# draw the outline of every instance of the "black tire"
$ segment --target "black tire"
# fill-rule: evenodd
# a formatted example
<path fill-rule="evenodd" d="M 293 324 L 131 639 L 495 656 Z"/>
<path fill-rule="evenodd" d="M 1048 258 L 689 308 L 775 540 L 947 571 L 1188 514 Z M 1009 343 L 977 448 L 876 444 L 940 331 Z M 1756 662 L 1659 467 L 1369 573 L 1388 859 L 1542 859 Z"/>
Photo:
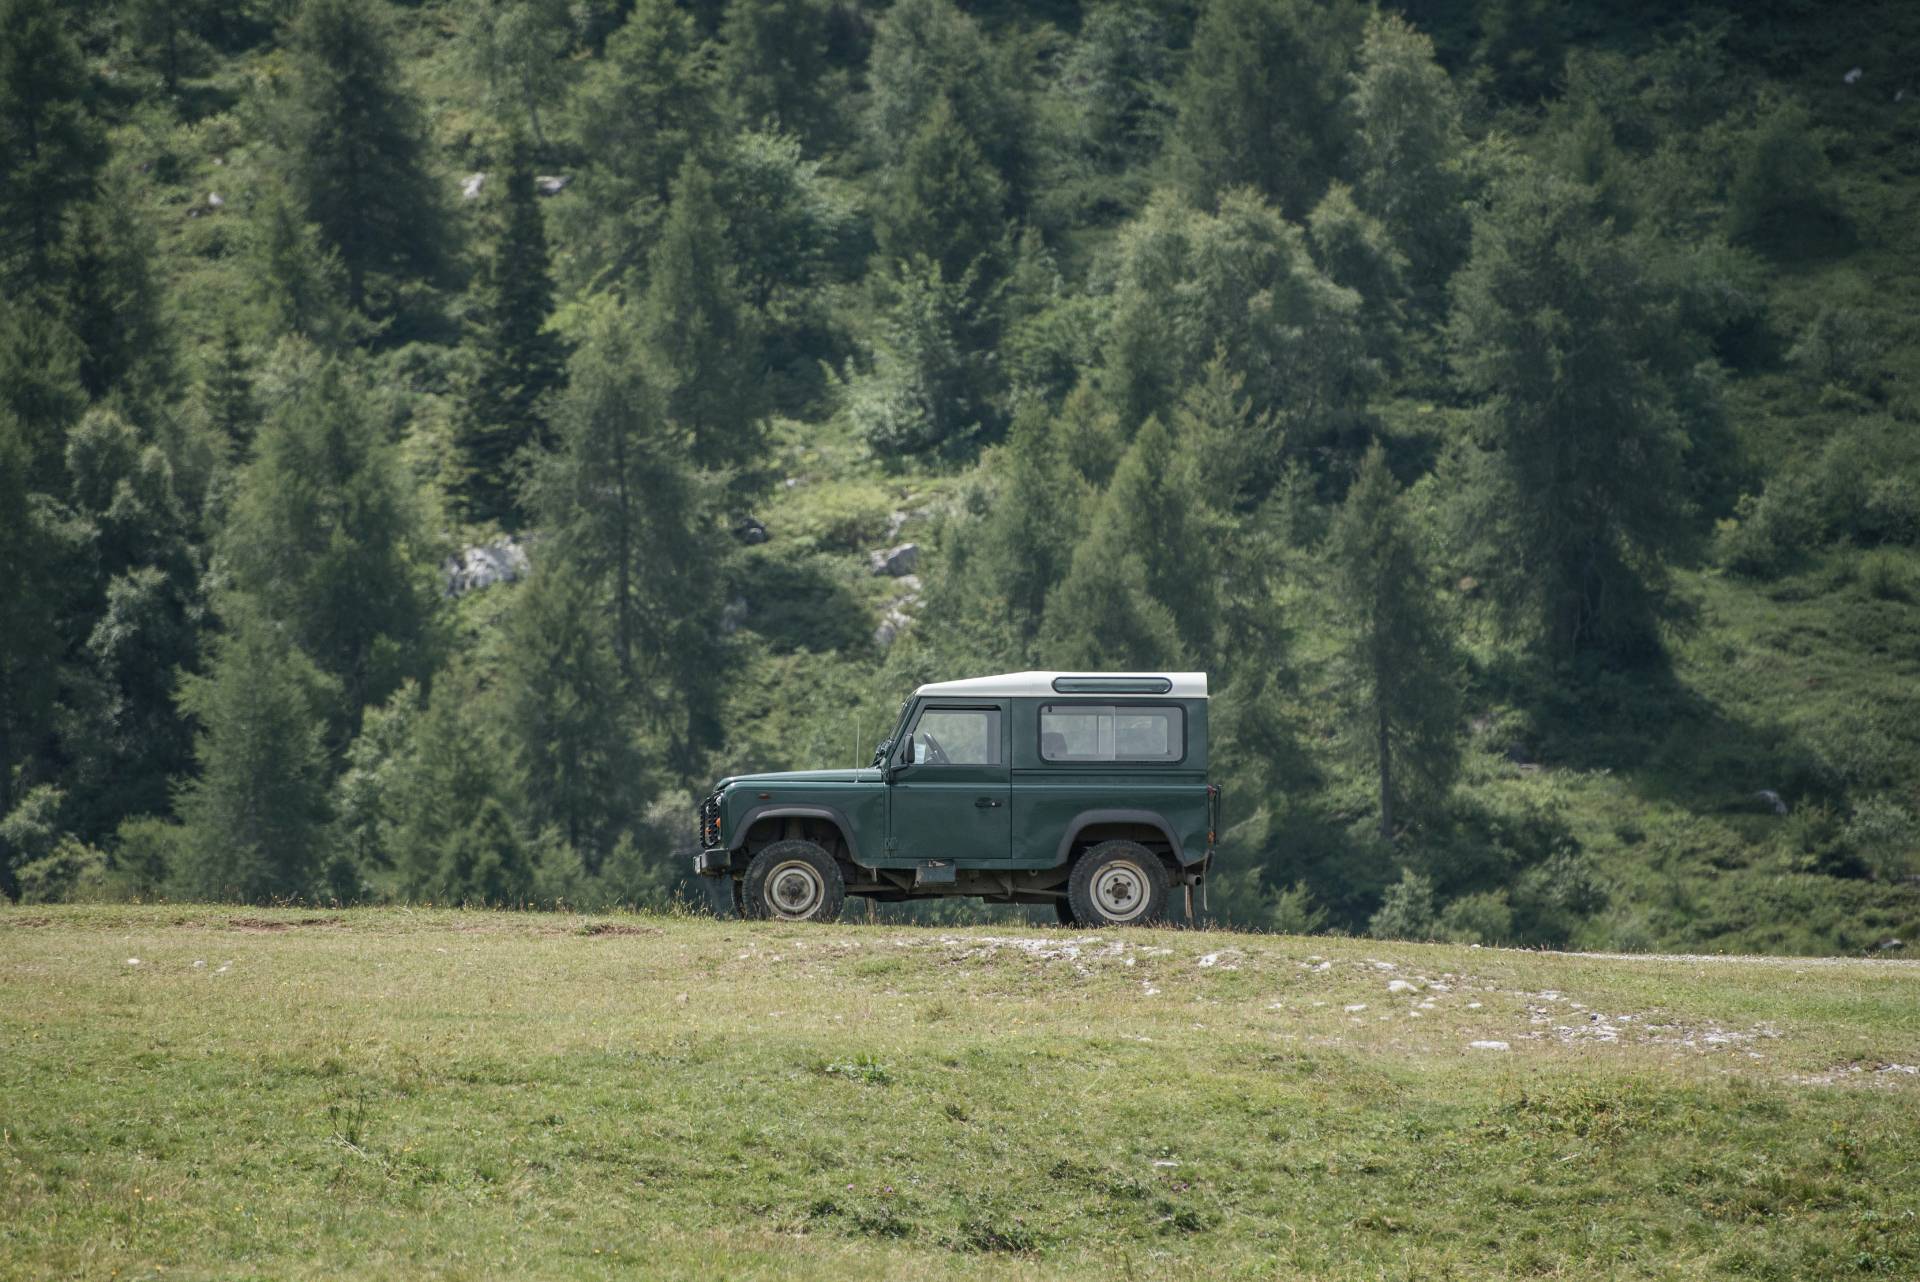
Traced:
<path fill-rule="evenodd" d="M 778 841 L 762 849 L 749 864 L 743 883 L 743 915 L 751 919 L 817 922 L 831 922 L 838 918 L 845 900 L 845 884 L 837 863 L 828 852 L 814 842 L 800 839 Z"/>
<path fill-rule="evenodd" d="M 1170 883 L 1160 859 L 1141 844 L 1125 840 L 1109 840 L 1087 850 L 1076 863 L 1069 881 L 1067 902 L 1076 922 L 1090 926 L 1143 925 L 1160 921 L 1166 913 Z"/>
<path fill-rule="evenodd" d="M 1064 927 L 1071 927 L 1079 924 L 1068 898 L 1064 895 L 1055 901 L 1054 905 L 1059 924 Z"/>

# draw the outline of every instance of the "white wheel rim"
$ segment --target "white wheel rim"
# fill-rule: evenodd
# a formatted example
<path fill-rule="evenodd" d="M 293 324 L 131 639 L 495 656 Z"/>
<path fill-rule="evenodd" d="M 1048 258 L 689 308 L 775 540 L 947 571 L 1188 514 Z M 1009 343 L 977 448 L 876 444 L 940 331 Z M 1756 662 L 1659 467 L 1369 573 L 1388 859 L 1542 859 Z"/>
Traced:
<path fill-rule="evenodd" d="M 1149 882 L 1142 870 L 1129 863 L 1116 863 L 1100 870 L 1094 876 L 1091 889 L 1093 901 L 1104 917 L 1116 922 L 1130 921 L 1144 914 L 1150 902 Z"/>
<path fill-rule="evenodd" d="M 808 917 L 817 911 L 826 895 L 826 884 L 818 871 L 805 861 L 789 860 L 774 867 L 766 878 L 766 902 L 777 917 L 801 919 Z"/>

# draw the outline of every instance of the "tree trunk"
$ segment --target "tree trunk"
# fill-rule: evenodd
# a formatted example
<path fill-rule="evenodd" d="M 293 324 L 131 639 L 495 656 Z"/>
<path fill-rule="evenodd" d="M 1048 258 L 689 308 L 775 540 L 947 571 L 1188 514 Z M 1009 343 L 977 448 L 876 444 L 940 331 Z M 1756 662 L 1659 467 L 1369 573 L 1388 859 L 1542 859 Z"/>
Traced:
<path fill-rule="evenodd" d="M 1390 739 L 1390 722 L 1384 703 L 1378 703 L 1376 710 L 1376 725 L 1379 784 L 1380 835 L 1383 840 L 1391 842 L 1393 838 L 1392 792 L 1392 769 Z"/>

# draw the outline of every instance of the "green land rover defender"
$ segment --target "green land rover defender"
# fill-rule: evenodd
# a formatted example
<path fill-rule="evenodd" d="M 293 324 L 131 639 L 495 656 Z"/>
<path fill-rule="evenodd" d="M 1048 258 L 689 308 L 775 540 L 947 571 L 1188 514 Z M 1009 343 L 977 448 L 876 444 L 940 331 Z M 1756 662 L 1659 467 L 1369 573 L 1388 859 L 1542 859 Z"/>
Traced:
<path fill-rule="evenodd" d="M 1149 923 L 1166 917 L 1177 893 L 1188 914 L 1212 857 L 1220 792 L 1207 782 L 1207 680 L 1204 674 L 1025 672 L 924 685 L 905 702 L 893 736 L 881 742 L 869 768 L 738 775 L 723 779 L 700 807 L 698 873 L 731 881 L 734 909 L 746 917 L 807 921 L 834 920 L 849 893 L 889 901 L 969 894 L 1000 902 L 1054 905 L 1061 923 L 1091 926 Z"/>

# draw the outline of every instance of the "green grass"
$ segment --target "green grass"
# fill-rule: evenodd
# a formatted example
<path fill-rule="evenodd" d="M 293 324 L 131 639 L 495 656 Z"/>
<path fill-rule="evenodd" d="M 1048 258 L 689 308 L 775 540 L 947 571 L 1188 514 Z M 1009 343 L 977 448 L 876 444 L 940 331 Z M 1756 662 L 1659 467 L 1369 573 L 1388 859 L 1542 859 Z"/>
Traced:
<path fill-rule="evenodd" d="M 0 1117 L 0 1274 L 9 1277 L 753 1277 L 1813 1277 L 1920 1273 L 1914 1132 L 1920 1065 L 1920 965 L 1887 961 L 1616 959 L 1326 939 L 1159 932 L 974 931 L 384 910 L 335 914 L 155 907 L 0 911 L 0 1049 L 7 1067 Z"/>

